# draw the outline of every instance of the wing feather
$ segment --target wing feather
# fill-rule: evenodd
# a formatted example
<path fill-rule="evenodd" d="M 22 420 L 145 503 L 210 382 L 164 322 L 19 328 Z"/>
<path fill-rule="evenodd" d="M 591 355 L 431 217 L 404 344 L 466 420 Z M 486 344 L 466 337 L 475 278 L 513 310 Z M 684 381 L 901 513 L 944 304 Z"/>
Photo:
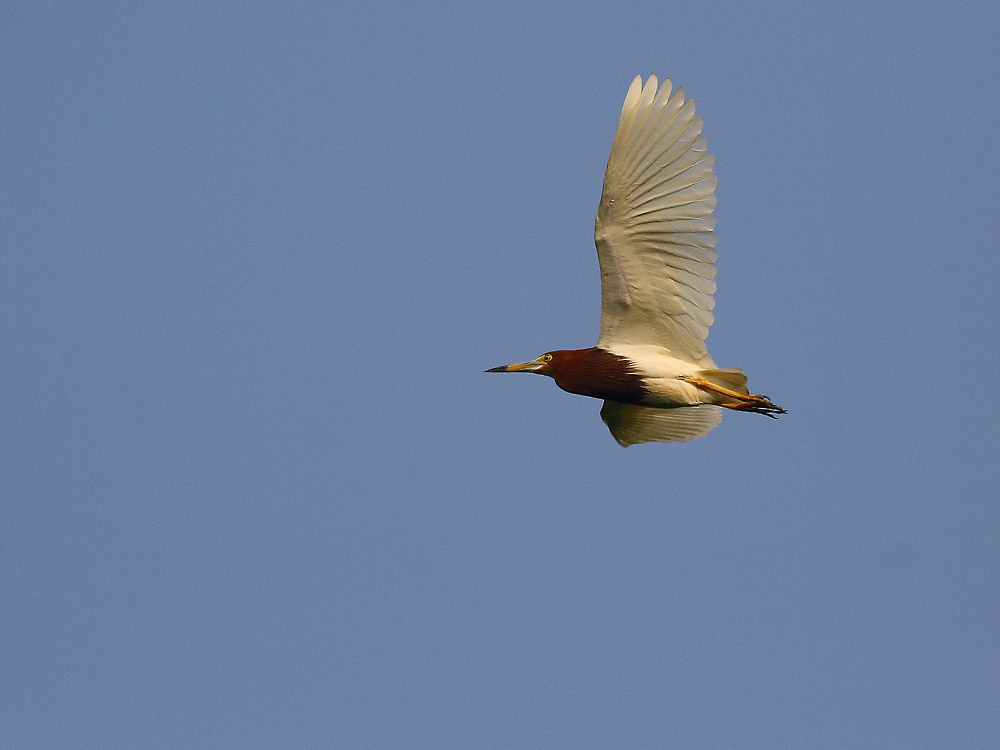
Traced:
<path fill-rule="evenodd" d="M 605 401 L 601 411 L 601 417 L 617 441 L 623 446 L 646 442 L 686 441 L 705 435 L 721 422 L 721 408 L 710 405 L 664 409 Z"/>
<path fill-rule="evenodd" d="M 690 141 L 700 135 L 702 124 L 700 118 L 695 117 L 693 100 L 688 100 L 676 113 L 672 113 L 652 124 L 656 129 L 650 133 L 646 152 L 641 154 L 640 158 L 631 160 L 630 166 L 640 180 L 645 181 L 658 172 L 657 166 L 664 161 L 671 162 L 681 154 L 686 152 L 690 145 Z M 675 96 L 684 97 L 683 89 L 677 89 Z M 661 147 L 664 142 L 673 145 L 665 150 Z"/>
<path fill-rule="evenodd" d="M 637 106 L 643 89 L 641 77 L 637 76 L 631 84 L 626 96 L 612 148 L 624 148 L 624 144 L 628 139 L 638 110 Z"/>
<path fill-rule="evenodd" d="M 713 321 L 716 266 L 714 219 L 716 177 L 693 101 L 666 79 L 661 86 L 653 75 L 643 85 L 641 77 L 634 79 L 627 93 L 613 143 L 596 222 L 595 235 L 602 275 L 602 314 L 599 344 L 657 344 L 701 366 L 713 366 L 703 342 Z"/>

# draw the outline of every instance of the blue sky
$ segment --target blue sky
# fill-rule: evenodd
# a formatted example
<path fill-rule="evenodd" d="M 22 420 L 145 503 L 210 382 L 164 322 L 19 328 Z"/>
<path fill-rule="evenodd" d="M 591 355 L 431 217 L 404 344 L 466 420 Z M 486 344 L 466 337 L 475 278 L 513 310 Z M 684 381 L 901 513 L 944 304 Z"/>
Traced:
<path fill-rule="evenodd" d="M 3 115 L 0 346 L 2 457 L 0 716 L 6 747 L 984 747 L 1000 745 L 1000 534 L 997 377 L 1000 305 L 997 5 L 985 4 L 609 4 L 280 4 L 210 9 L 99 4 L 6 7 L 0 12 Z M 744 367 L 752 387 L 790 410 L 780 421 L 735 413 L 700 441 L 619 448 L 599 419 L 599 402 L 565 394 L 541 377 L 483 375 L 486 367 L 595 343 L 600 307 L 592 224 L 617 115 L 633 75 L 670 77 L 697 101 L 718 175 L 719 292 L 709 347 L 718 365 Z"/>

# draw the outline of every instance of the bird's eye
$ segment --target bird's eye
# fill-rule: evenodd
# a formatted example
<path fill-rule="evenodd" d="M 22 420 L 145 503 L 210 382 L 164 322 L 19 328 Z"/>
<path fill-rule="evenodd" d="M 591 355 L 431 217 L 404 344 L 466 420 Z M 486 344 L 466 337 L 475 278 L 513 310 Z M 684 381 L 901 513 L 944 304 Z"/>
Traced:
<path fill-rule="evenodd" d="M 546 363 L 550 362 L 553 358 L 551 354 L 546 354 L 541 357 L 541 360 L 545 363 Z"/>

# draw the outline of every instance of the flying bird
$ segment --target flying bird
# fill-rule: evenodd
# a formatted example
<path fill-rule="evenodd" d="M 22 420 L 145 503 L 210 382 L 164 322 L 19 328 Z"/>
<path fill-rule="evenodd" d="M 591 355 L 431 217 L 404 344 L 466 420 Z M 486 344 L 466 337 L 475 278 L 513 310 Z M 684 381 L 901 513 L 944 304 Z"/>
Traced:
<path fill-rule="evenodd" d="M 596 346 L 587 349 L 550 351 L 531 361 L 492 368 L 486 372 L 530 372 L 550 376 L 563 391 L 604 399 L 601 417 L 621 446 L 654 441 L 684 441 L 705 435 L 721 421 L 722 408 L 774 417 L 787 412 L 762 395 L 750 394 L 742 369 L 716 367 L 704 344 L 713 318 L 717 251 L 714 219 L 716 177 L 693 101 L 666 79 L 661 86 L 653 75 L 644 84 L 638 75 L 627 92 L 609 157 L 595 228 L 602 292 L 600 335 Z"/>

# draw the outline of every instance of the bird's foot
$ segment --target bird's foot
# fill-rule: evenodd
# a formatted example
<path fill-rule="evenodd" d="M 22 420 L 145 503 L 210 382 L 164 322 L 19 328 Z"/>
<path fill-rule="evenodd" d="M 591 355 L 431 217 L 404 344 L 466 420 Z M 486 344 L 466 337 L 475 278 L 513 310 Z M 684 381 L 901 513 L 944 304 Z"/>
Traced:
<path fill-rule="evenodd" d="M 729 403 L 719 404 L 724 407 L 739 411 L 747 411 L 764 415 L 777 420 L 777 415 L 788 413 L 785 409 L 778 406 L 764 396 L 758 395 L 751 395 L 752 401 L 743 400 Z"/>
<path fill-rule="evenodd" d="M 758 413 L 776 419 L 778 414 L 784 414 L 788 412 L 770 401 L 767 396 L 756 394 L 743 394 L 716 384 L 702 378 L 691 376 L 680 376 L 678 379 L 700 388 L 718 393 L 734 400 L 730 402 L 720 403 L 719 405 L 729 409 Z"/>

